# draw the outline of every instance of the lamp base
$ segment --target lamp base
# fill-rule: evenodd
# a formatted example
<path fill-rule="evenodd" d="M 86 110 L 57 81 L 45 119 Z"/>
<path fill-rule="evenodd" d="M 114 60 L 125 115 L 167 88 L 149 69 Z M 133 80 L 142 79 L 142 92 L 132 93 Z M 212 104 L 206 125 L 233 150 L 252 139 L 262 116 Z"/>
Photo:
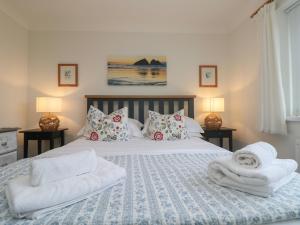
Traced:
<path fill-rule="evenodd" d="M 50 114 L 45 114 L 40 118 L 39 122 L 39 126 L 42 131 L 56 131 L 58 129 L 60 121 L 59 120 L 57 116 L 53 114 L 49 113 Z"/>
<path fill-rule="evenodd" d="M 217 130 L 221 128 L 222 124 L 222 119 L 218 114 L 214 113 L 211 113 L 205 117 L 205 121 L 204 119 L 206 129 L 211 130 Z"/>

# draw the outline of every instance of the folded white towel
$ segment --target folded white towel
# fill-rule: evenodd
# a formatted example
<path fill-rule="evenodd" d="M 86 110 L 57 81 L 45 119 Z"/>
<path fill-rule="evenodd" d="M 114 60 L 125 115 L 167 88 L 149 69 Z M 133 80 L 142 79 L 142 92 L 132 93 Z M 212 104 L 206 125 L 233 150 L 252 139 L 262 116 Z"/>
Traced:
<path fill-rule="evenodd" d="M 126 175 L 125 169 L 118 166 L 99 157 L 98 160 L 98 167 L 94 172 L 81 175 L 35 187 L 30 185 L 30 176 L 21 176 L 9 181 L 6 190 L 6 194 L 8 201 L 10 210 L 13 216 L 20 218 L 24 217 L 29 218 L 36 218 L 44 215 L 50 212 L 75 203 L 89 197 L 94 194 L 96 194 L 113 185 L 121 181 Z"/>
<path fill-rule="evenodd" d="M 241 166 L 254 169 L 261 168 L 269 166 L 272 162 L 277 156 L 277 152 L 275 148 L 271 145 L 265 142 L 259 142 L 252 144 L 248 145 L 240 150 L 236 151 L 233 155 L 233 159 Z"/>
<path fill-rule="evenodd" d="M 65 179 L 71 177 L 76 176 L 95 171 L 97 167 L 98 162 L 96 154 L 92 148 L 88 150 L 82 151 L 76 153 L 50 158 L 41 158 L 33 160 L 31 166 L 31 185 L 36 186 L 43 185 L 48 183 Z"/>
<path fill-rule="evenodd" d="M 258 196 L 264 197 L 268 197 L 274 195 L 274 194 L 277 190 L 291 181 L 297 174 L 298 173 L 292 173 L 292 174 L 288 176 L 283 178 L 279 181 L 275 183 L 272 183 L 268 185 L 257 186 L 253 186 L 239 183 L 234 181 L 228 177 L 221 177 L 223 178 L 211 176 L 209 178 L 217 184 L 221 186 L 229 188 L 243 192 Z"/>
<path fill-rule="evenodd" d="M 213 181 L 219 185 L 235 189 L 256 195 L 266 197 L 270 196 L 282 186 L 288 182 L 294 177 L 294 173 L 297 168 L 297 164 L 294 160 L 286 159 L 278 159 L 274 160 L 270 166 L 266 168 L 256 170 L 243 168 L 234 162 L 231 157 L 224 157 L 216 160 L 210 163 L 208 167 L 208 177 Z"/>

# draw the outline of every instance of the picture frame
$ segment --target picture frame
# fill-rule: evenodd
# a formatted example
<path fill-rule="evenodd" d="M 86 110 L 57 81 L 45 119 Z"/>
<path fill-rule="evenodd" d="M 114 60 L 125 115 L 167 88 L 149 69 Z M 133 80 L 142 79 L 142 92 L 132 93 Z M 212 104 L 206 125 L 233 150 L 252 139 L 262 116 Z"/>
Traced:
<path fill-rule="evenodd" d="M 216 65 L 200 65 L 199 68 L 199 87 L 218 87 L 218 70 Z"/>
<path fill-rule="evenodd" d="M 163 55 L 132 55 L 126 56 L 118 55 L 111 56 L 113 55 L 107 57 L 107 84 L 110 86 L 167 86 L 167 57 Z"/>
<path fill-rule="evenodd" d="M 58 64 L 58 86 L 61 87 L 77 87 L 78 85 L 78 64 Z"/>

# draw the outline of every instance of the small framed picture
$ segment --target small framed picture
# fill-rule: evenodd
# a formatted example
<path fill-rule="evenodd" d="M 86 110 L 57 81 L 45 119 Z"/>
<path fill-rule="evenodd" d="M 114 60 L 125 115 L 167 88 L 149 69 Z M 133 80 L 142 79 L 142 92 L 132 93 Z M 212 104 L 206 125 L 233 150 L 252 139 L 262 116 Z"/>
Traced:
<path fill-rule="evenodd" d="M 78 86 L 78 64 L 58 64 L 58 86 L 65 86 L 74 87 Z"/>
<path fill-rule="evenodd" d="M 199 86 L 202 87 L 216 87 L 218 86 L 218 82 L 217 67 L 216 65 L 200 65 L 199 70 Z"/>

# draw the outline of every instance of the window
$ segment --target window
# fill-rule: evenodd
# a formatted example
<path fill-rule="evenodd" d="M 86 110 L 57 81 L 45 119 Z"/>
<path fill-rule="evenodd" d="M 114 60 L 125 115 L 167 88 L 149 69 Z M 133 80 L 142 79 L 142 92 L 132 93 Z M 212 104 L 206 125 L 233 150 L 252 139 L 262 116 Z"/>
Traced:
<path fill-rule="evenodd" d="M 289 63 L 291 79 L 290 80 L 289 97 L 290 95 L 290 114 L 293 115 L 300 116 L 300 1 L 299 1 L 293 5 L 293 7 L 286 11 L 288 19 L 289 40 L 289 44 L 290 64 Z"/>

